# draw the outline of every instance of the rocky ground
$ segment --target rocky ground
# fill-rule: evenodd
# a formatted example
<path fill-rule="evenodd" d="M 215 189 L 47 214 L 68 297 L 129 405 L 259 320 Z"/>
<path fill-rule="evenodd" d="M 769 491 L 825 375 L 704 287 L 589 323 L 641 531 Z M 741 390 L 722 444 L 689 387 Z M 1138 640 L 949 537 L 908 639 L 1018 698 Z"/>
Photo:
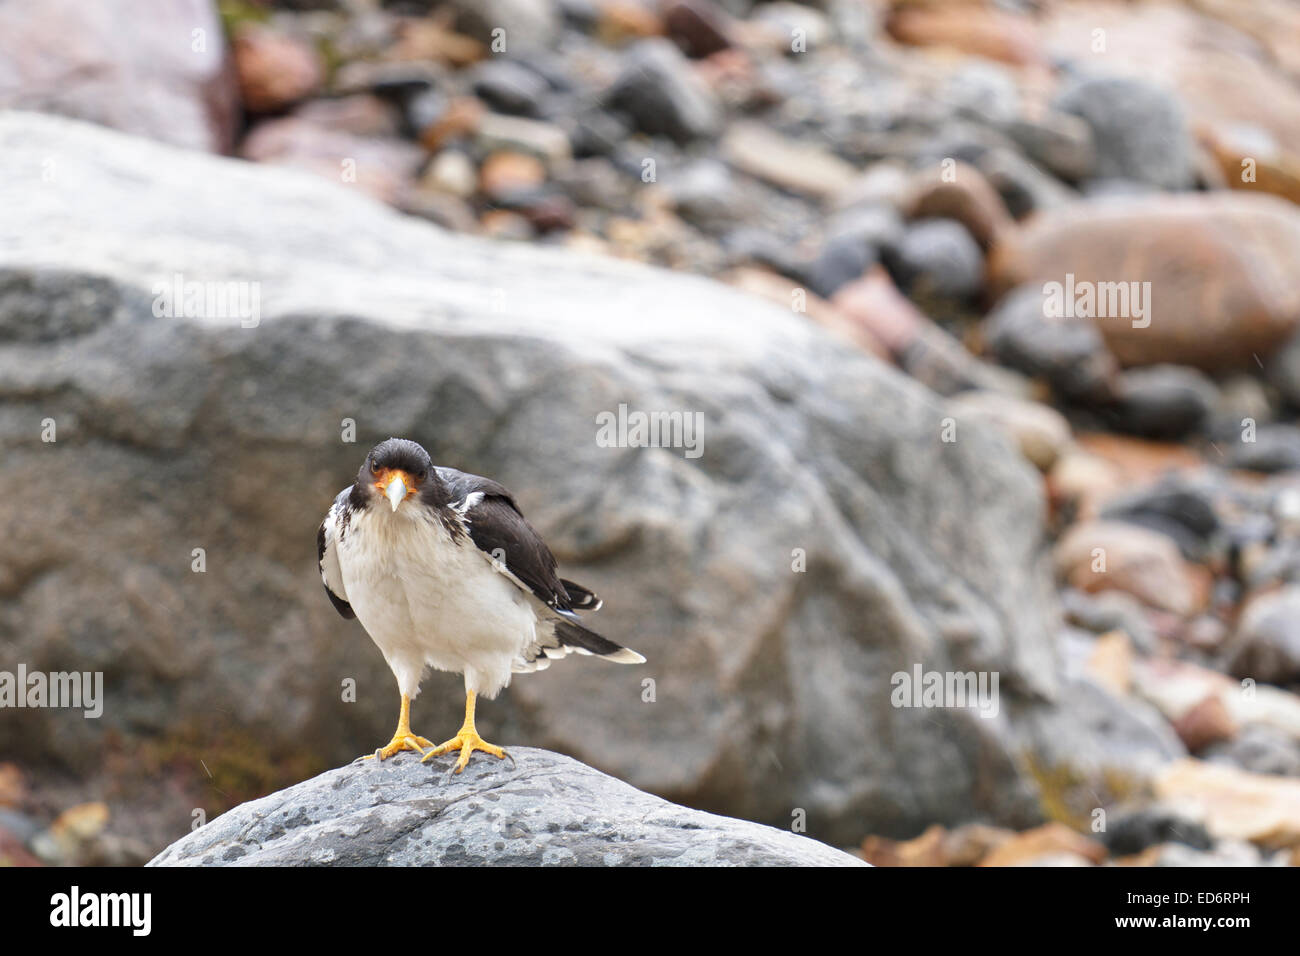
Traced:
<path fill-rule="evenodd" d="M 733 460 L 813 461 L 814 489 L 759 527 L 737 502 L 772 486 L 729 487 L 747 467 L 695 486 L 682 472 L 644 474 L 646 490 L 674 489 L 696 518 L 732 503 L 735 538 L 695 565 L 714 574 L 713 590 L 678 609 L 685 641 L 714 669 L 693 690 L 727 685 L 737 706 L 700 709 L 671 731 L 701 748 L 676 767 L 635 765 L 607 740 L 585 757 L 641 786 L 707 808 L 774 822 L 809 804 L 815 832 L 880 864 L 1300 864 L 1300 278 L 1300 9 L 1285 0 L 1149 2 L 831 0 L 817 5 L 736 0 L 488 0 L 170 4 L 156 22 L 115 17 L 105 44 L 70 0 L 27 14 L 0 8 L 0 106 L 63 113 L 183 147 L 305 170 L 457 234 L 641 262 L 714 278 L 744 294 L 731 299 L 646 279 L 719 335 L 714 342 L 671 333 L 691 363 L 673 384 L 691 402 L 739 400 Z M 832 635 L 821 650 L 865 684 L 912 662 L 1001 670 L 1009 715 L 996 729 L 944 719 L 942 730 L 874 709 L 880 687 L 837 709 L 811 701 L 834 675 L 812 667 L 775 679 L 761 664 L 815 628 Z M 266 228 L 280 248 L 296 243 L 322 287 L 374 242 L 373 275 L 391 267 L 415 284 L 420 250 L 451 264 L 423 293 L 453 311 L 489 307 L 445 290 L 460 266 L 455 249 L 312 198 Z M 258 224 L 226 222 L 217 207 L 250 195 L 273 221 L 278 185 L 166 160 L 218 184 L 197 216 L 175 178 L 125 146 L 108 194 L 138 175 L 167 200 L 125 228 L 78 206 L 36 207 L 2 251 L 51 218 L 137 242 L 166 233 L 165 215 L 209 224 L 214 248 L 259 244 Z M 68 833 L 110 834 L 103 803 L 76 806 L 46 778 L 34 803 L 19 759 L 0 768 L 0 851 L 12 859 L 147 858 L 162 833 L 133 823 L 110 849 L 79 849 Z M 288 428 L 197 403 L 160 434 L 95 419 L 150 403 L 84 383 L 88 431 L 151 453 L 111 459 L 122 484 L 146 474 L 197 420 L 212 435 L 239 421 L 241 455 Z M 755 356 L 730 367 L 731 398 L 710 391 L 729 336 L 743 352 L 746 298 L 760 298 L 833 335 L 838 357 L 778 337 L 754 319 Z M 76 300 L 80 272 L 102 272 L 98 249 L 71 256 L 72 286 L 51 288 L 35 253 L 10 257 L 9 315 L 29 297 Z M 1053 314 L 1048 287 L 1117 282 L 1148 283 L 1118 315 Z M 801 593 L 775 584 L 801 534 L 781 537 L 783 525 L 841 537 L 819 580 Z M 727 663 L 705 610 L 759 592 L 772 599 L 742 623 L 754 642 Z M 608 334 L 630 353 L 646 348 L 672 312 L 645 294 Z M 28 372 L 30 352 L 7 357 L 6 400 L 19 405 L 72 386 Z M 573 728 L 534 699 L 512 721 L 573 747 Z M 666 565 L 697 555 L 696 541 L 634 541 L 632 555 Z M 402 292 L 357 288 L 348 305 L 379 299 L 373 310 L 426 318 Z M 266 355 L 213 348 L 222 382 L 264 367 Z M 601 528 L 569 547 L 597 569 L 624 528 Z M 448 443 L 471 467 L 510 468 L 505 452 L 465 439 Z M 33 569 L 52 555 L 0 576 L 28 604 L 5 622 L 31 621 Z M 566 293 L 555 288 L 537 319 L 588 332 L 601 318 L 562 318 Z M 114 278 L 109 300 L 167 259 L 144 255 Z M 329 297 L 299 291 L 282 313 L 318 316 Z M 632 361 L 613 365 L 616 381 L 664 384 Z M 436 399 L 452 403 L 475 391 L 449 370 Z M 240 767 L 254 792 L 293 774 Z M 11 143 L 49 136 L 45 152 L 60 156 L 59 133 L 22 128 Z M 10 458 L 15 480 L 44 468 L 34 453 Z M 516 304 L 544 281 L 536 264 L 507 300 Z M 307 439 L 301 461 L 348 459 Z M 567 355 L 550 372 L 581 377 L 590 366 Z M 965 461 L 937 458 L 948 426 Z M 557 530 L 596 496 L 544 518 Z M 484 368 L 520 367 L 484 346 Z M 69 85 L 64 77 L 92 66 L 95 84 Z M 34 347 L 15 318 L 5 340 Z M 795 751 L 773 791 L 762 780 Z M 689 736 L 692 719 L 711 724 L 704 743 Z M 136 329 L 135 350 L 167 336 Z M 275 264 L 239 262 L 270 281 Z M 303 358 L 304 382 L 329 361 Z M 816 359 L 773 359 L 792 346 Z M 133 361 L 131 348 L 94 366 Z M 475 421 L 496 422 L 487 397 Z M 785 426 L 763 435 L 777 408 Z"/>

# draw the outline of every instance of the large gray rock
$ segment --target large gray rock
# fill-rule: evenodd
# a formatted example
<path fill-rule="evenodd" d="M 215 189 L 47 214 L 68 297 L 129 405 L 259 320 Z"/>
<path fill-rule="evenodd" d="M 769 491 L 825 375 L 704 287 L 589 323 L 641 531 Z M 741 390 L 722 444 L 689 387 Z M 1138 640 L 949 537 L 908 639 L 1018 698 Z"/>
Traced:
<path fill-rule="evenodd" d="M 358 761 L 238 807 L 183 837 L 156 857 L 151 866 L 297 866 L 304 865 L 405 866 L 478 865 L 507 866 L 569 865 L 592 866 L 660 865 L 681 866 L 866 866 L 860 859 L 796 833 L 680 807 L 647 794 L 565 756 L 531 748 L 509 748 L 514 764 L 478 753 L 460 776 L 449 773 L 452 755 L 423 765 L 415 754 L 403 754 L 387 762 Z"/>
<path fill-rule="evenodd" d="M 177 145 L 226 153 L 230 152 L 240 119 L 238 93 L 220 18 L 213 0 L 155 0 L 144 17 L 133 0 L 102 0 L 88 5 L 74 0 L 44 0 L 40 3 L 0 3 L 0 108 L 37 110 L 76 117 Z M 60 156 L 46 157 L 56 176 Z"/>
<path fill-rule="evenodd" d="M 398 434 L 422 441 L 436 461 L 501 479 L 555 549 L 565 574 L 597 589 L 606 602 L 591 624 L 648 656 L 640 668 L 575 658 L 521 679 L 478 711 L 484 736 L 559 749 L 673 801 L 784 826 L 801 809 L 811 835 L 849 845 L 869 831 L 905 835 L 933 822 L 983 817 L 1017 826 L 1040 818 L 1037 784 L 1007 723 L 1012 708 L 1048 708 L 1057 695 L 1056 610 L 1042 547 L 1041 481 L 1001 433 L 965 421 L 943 441 L 949 409 L 932 393 L 789 311 L 705 280 L 597 257 L 451 235 L 310 175 L 178 150 L 56 117 L 0 114 L 0 208 L 0 483 L 0 627 L 9 657 L 34 669 L 104 671 L 104 715 L 95 722 L 58 709 L 9 711 L 0 726 L 0 752 L 30 768 L 38 788 L 59 778 L 52 759 L 119 794 L 113 825 L 161 844 L 203 808 L 209 816 L 387 742 L 396 718 L 396 684 L 359 625 L 340 619 L 322 593 L 313 545 L 317 523 L 372 441 Z M 999 673 L 1001 712 L 892 706 L 892 674 L 924 668 Z M 670 448 L 600 447 L 596 416 L 620 406 L 702 414 L 703 455 Z M 245 329 L 236 317 L 155 317 L 154 297 L 176 279 L 257 283 L 260 322 Z M 417 733 L 447 737 L 460 722 L 461 678 L 433 673 L 412 710 Z M 41 181 L 41 156 L 64 156 L 58 181 Z M 341 441 L 341 421 L 356 419 L 356 443 Z M 54 419 L 58 441 L 42 442 L 42 420 Z"/>

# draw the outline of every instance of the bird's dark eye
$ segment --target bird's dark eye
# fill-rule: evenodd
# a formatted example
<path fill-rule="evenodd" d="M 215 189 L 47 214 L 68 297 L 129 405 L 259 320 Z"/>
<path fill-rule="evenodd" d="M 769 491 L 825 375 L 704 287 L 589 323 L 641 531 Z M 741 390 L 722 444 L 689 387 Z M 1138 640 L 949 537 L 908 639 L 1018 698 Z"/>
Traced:
<path fill-rule="evenodd" d="M 377 463 L 374 459 L 370 459 L 370 469 L 373 474 L 378 474 L 379 469 Z"/>

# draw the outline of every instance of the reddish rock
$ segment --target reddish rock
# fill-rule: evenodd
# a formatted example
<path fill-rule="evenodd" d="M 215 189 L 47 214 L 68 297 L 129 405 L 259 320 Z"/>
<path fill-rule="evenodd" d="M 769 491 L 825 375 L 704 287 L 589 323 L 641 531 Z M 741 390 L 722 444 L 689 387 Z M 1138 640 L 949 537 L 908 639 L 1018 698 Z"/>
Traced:
<path fill-rule="evenodd" d="M 436 153 L 453 140 L 471 135 L 477 131 L 486 111 L 481 101 L 474 97 L 458 97 L 450 101 L 446 108 L 436 120 L 417 134 L 421 143 L 428 151 Z"/>
<path fill-rule="evenodd" d="M 884 268 L 878 265 L 861 278 L 842 286 L 831 299 L 831 304 L 868 331 L 886 347 L 893 358 L 908 374 L 940 394 L 949 395 L 974 387 L 1004 390 L 1011 386 L 1000 370 L 978 361 L 959 341 L 924 314 L 896 288 Z"/>
<path fill-rule="evenodd" d="M 944 866 L 943 844 L 946 829 L 937 824 L 929 827 L 921 835 L 910 841 L 896 841 L 876 836 L 868 836 L 863 842 L 861 850 L 864 859 L 876 866 Z"/>
<path fill-rule="evenodd" d="M 232 48 L 242 101 L 248 110 L 257 113 L 277 112 L 307 98 L 321 89 L 324 79 L 323 64 L 313 45 L 306 39 L 255 23 L 245 23 L 239 27 L 233 41 Z"/>
<path fill-rule="evenodd" d="M 689 57 L 702 58 L 732 47 L 735 43 L 731 18 L 724 9 L 712 0 L 669 0 L 663 7 L 663 22 L 668 34 Z"/>
<path fill-rule="evenodd" d="M 979 865 L 993 851 L 1015 837 L 1014 831 L 982 824 L 966 824 L 950 832 L 944 842 L 945 865 L 956 867 L 971 867 Z"/>
<path fill-rule="evenodd" d="M 1075 856 L 1094 864 L 1103 862 L 1108 854 L 1104 846 L 1057 822 L 1051 822 L 1015 835 L 991 851 L 978 865 L 986 867 L 1013 866 L 1028 864 L 1039 858 L 1062 853 Z"/>
<path fill-rule="evenodd" d="M 1046 60 L 1041 50 L 1042 44 L 1033 21 L 1028 18 L 988 8 L 964 4 L 947 6 L 906 7 L 894 11 L 885 24 L 889 34 L 900 43 L 918 46 L 947 48 L 982 57 L 1018 65 L 1045 65 Z"/>
<path fill-rule="evenodd" d="M 23 773 L 16 764 L 6 762 L 0 764 L 0 807 L 17 808 L 24 802 L 27 792 Z"/>
<path fill-rule="evenodd" d="M 1247 192 L 1262 192 L 1279 196 L 1300 205 L 1300 154 L 1284 152 L 1275 142 L 1260 142 L 1254 137 L 1233 137 L 1233 131 L 1219 131 L 1207 129 L 1201 132 L 1201 139 L 1220 172 L 1226 187 Z"/>
<path fill-rule="evenodd" d="M 897 841 L 877 836 L 869 836 L 863 841 L 860 852 L 861 857 L 876 866 L 923 866 L 966 867 L 978 865 L 992 851 L 1016 837 L 1015 831 L 982 824 L 967 824 L 947 832 L 943 826 L 936 824 L 926 829 L 920 836 L 908 841 Z"/>
<path fill-rule="evenodd" d="M 540 160 L 529 154 L 505 151 L 491 153 L 483 163 L 479 173 L 479 183 L 481 191 L 491 198 L 500 199 L 515 193 L 532 189 L 542 184 L 546 178 L 545 166 Z"/>
<path fill-rule="evenodd" d="M 1300 285 L 1293 266 L 1300 257 L 1300 209 L 1275 197 L 1218 192 L 1077 203 L 1034 218 L 996 244 L 989 258 L 990 279 L 998 292 L 1020 284 L 1072 283 L 1077 294 L 1100 283 L 1137 283 L 1146 311 L 1139 319 L 1131 304 L 1126 313 L 1095 318 L 1109 349 L 1126 365 L 1165 363 L 1191 365 L 1210 371 L 1255 365 L 1255 356 L 1264 359 L 1300 325 Z"/>
<path fill-rule="evenodd" d="M 17 867 L 36 867 L 45 865 L 31 853 L 17 836 L 0 825 L 0 867 L 12 866 Z"/>
<path fill-rule="evenodd" d="M 950 177 L 938 166 L 915 173 L 901 204 L 901 214 L 911 219 L 934 217 L 949 218 L 961 222 L 982 247 L 988 248 L 1014 223 L 999 193 L 978 170 L 967 164 L 958 162 L 953 166 Z"/>
<path fill-rule="evenodd" d="M 1213 743 L 1233 738 L 1237 731 L 1236 725 L 1221 698 L 1217 695 L 1211 694 L 1193 706 L 1173 722 L 1173 728 L 1190 752 L 1196 753 Z"/>
<path fill-rule="evenodd" d="M 832 304 L 851 319 L 869 331 L 872 336 L 886 347 L 893 356 L 901 356 L 921 335 L 929 321 L 893 284 L 883 269 L 876 268 L 863 277 L 840 288 L 831 299 Z"/>
<path fill-rule="evenodd" d="M 1189 569 L 1173 540 L 1159 533 L 1137 525 L 1105 520 L 1075 525 L 1064 534 L 1054 549 L 1054 559 L 1059 573 L 1073 587 L 1090 592 L 1114 589 L 1130 593 L 1150 606 L 1180 615 L 1186 615 L 1197 609 L 1198 594 Z"/>

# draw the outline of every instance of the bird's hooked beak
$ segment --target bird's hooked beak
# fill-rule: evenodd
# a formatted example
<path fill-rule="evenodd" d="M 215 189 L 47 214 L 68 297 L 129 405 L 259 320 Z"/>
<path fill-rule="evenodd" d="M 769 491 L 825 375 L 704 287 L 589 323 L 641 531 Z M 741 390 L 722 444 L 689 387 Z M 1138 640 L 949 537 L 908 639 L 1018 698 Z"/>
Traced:
<path fill-rule="evenodd" d="M 392 473 L 387 479 L 384 489 L 384 493 L 394 512 L 408 493 L 408 487 L 401 473 Z"/>

